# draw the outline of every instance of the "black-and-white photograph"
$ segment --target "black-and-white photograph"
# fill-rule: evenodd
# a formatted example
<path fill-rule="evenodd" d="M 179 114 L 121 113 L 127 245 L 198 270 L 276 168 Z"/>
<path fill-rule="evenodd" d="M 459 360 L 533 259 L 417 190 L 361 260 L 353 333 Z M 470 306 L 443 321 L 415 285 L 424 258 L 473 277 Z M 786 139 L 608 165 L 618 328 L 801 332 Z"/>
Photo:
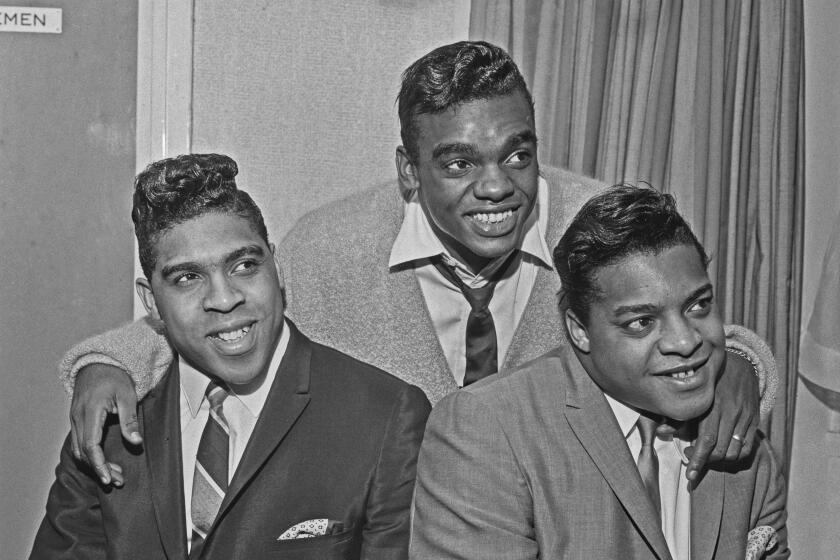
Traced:
<path fill-rule="evenodd" d="M 840 129 L 840 3 L 827 0 L 44 0 L 0 7 L 0 559 L 561 560 L 719 560 L 834 559 L 840 556 Z"/>

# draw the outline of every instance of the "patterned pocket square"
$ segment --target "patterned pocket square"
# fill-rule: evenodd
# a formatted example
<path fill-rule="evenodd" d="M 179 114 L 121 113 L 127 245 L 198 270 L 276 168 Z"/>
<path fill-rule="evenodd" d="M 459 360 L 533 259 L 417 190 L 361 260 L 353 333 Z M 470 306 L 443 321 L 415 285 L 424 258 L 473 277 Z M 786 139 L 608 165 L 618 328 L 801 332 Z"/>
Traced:
<path fill-rule="evenodd" d="M 308 520 L 298 523 L 285 531 L 278 537 L 278 541 L 285 540 L 307 538 L 337 534 L 344 530 L 344 523 L 337 521 L 323 518 L 321 519 L 314 519 Z"/>
<path fill-rule="evenodd" d="M 759 526 L 748 532 L 746 554 L 745 560 L 760 560 L 764 557 L 765 553 L 769 551 L 776 546 L 778 540 L 774 529 L 769 526 Z"/>

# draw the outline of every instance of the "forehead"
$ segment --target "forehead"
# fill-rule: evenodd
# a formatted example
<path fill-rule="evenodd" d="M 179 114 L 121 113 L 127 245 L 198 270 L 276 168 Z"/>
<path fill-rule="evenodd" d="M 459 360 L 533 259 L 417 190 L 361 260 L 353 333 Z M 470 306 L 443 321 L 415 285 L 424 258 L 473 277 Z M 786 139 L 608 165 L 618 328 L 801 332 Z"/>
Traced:
<path fill-rule="evenodd" d="M 179 262 L 216 263 L 234 251 L 249 246 L 257 246 L 267 251 L 268 248 L 261 236 L 257 233 L 248 219 L 231 213 L 211 212 L 178 224 L 165 231 L 156 241 L 154 247 L 156 258 L 155 269 L 159 270 L 168 264 Z"/>
<path fill-rule="evenodd" d="M 635 253 L 623 258 L 617 263 L 601 268 L 595 275 L 595 285 L 600 295 L 593 304 L 593 308 L 599 306 L 603 311 L 611 313 L 623 306 L 653 305 L 662 307 L 671 305 L 682 306 L 688 297 L 710 282 L 698 250 L 692 245 L 678 245 L 663 250 L 657 253 Z"/>
<path fill-rule="evenodd" d="M 535 134 L 534 120 L 529 102 L 522 92 L 516 91 L 509 94 L 466 102 L 452 107 L 440 113 L 417 115 L 416 120 L 419 132 L 418 139 L 422 151 L 432 151 L 438 144 L 457 143 L 470 144 L 479 148 L 490 147 L 507 142 L 511 136 L 519 134 Z"/>

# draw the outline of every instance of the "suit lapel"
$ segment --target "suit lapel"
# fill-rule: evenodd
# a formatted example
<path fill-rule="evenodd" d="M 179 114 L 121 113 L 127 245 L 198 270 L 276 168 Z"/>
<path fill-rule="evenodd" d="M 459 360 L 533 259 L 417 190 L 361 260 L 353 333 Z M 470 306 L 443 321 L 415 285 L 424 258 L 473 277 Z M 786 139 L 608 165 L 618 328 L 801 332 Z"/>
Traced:
<path fill-rule="evenodd" d="M 279 445 L 310 401 L 309 393 L 311 349 L 310 343 L 288 319 L 285 323 L 290 330 L 290 340 L 265 403 L 222 503 L 216 521 L 216 525 L 248 483 Z"/>
<path fill-rule="evenodd" d="M 151 476 L 151 491 L 155 514 L 162 543 L 168 557 L 175 558 L 187 558 L 183 477 L 181 453 L 180 404 L 180 380 L 177 355 L 173 361 L 164 380 L 150 392 L 142 402 L 141 409 L 144 442 L 147 465 Z"/>
<path fill-rule="evenodd" d="M 716 470 L 706 469 L 700 481 L 691 493 L 691 536 L 690 547 L 692 560 L 709 560 L 713 558 L 718 541 L 721 527 L 725 489 L 724 480 L 724 473 Z"/>
<path fill-rule="evenodd" d="M 563 353 L 569 373 L 565 412 L 570 427 L 642 535 L 659 558 L 671 559 L 661 528 L 661 521 L 647 495 L 637 469 L 614 415 L 602 393 L 582 368 L 570 349 Z"/>

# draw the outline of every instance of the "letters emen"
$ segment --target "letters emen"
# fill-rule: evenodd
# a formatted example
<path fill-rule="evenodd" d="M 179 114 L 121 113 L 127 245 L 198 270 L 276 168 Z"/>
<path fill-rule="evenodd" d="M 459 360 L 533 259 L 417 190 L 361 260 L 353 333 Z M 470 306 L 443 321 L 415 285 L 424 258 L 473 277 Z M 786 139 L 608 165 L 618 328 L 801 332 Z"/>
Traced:
<path fill-rule="evenodd" d="M 9 25 L 32 26 L 32 27 L 39 26 L 45 27 L 47 22 L 47 18 L 45 14 L 41 14 L 26 12 L 14 13 L 0 12 L 0 26 Z"/>

